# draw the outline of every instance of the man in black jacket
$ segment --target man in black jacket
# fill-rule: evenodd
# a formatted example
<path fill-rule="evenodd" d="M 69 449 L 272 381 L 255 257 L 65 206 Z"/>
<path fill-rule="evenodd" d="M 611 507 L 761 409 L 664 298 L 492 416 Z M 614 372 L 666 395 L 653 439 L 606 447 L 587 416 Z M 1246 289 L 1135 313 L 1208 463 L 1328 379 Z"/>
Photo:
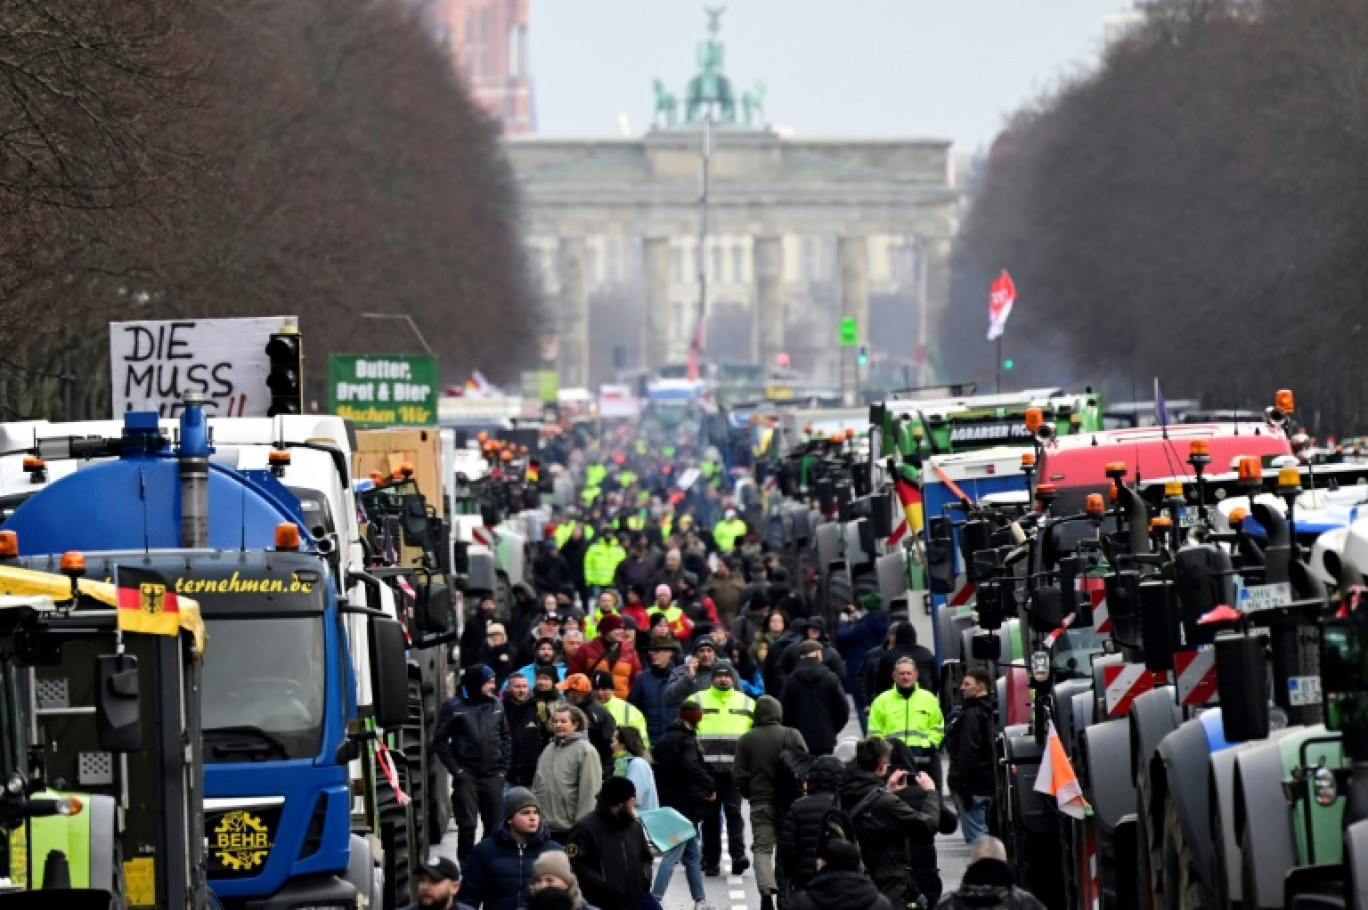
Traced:
<path fill-rule="evenodd" d="M 532 696 L 530 682 L 522 671 L 517 671 L 509 677 L 503 701 L 503 705 L 511 735 L 511 761 L 507 779 L 508 785 L 531 788 L 539 756 L 549 739 L 539 716 L 537 701 Z"/>
<path fill-rule="evenodd" d="M 788 718 L 789 725 L 801 732 L 811 754 L 816 755 L 828 755 L 834 749 L 838 735 L 849 719 L 849 704 L 838 677 L 823 665 L 823 647 L 819 641 L 810 640 L 800 643 L 796 648 L 798 659 L 793 672 L 786 682 L 780 696 L 784 717 Z"/>
<path fill-rule="evenodd" d="M 878 737 L 871 737 L 858 742 L 854 763 L 847 766 L 840 789 L 841 806 L 853 819 L 866 870 L 880 891 L 897 907 L 903 907 L 921 896 L 910 867 L 908 836 L 917 831 L 936 831 L 940 811 L 926 811 L 926 803 L 914 808 L 895 794 L 907 786 L 904 771 L 894 771 L 885 784 L 884 777 L 889 772 L 890 744 Z M 935 782 L 924 772 L 916 775 L 915 784 L 925 790 L 935 790 Z"/>
<path fill-rule="evenodd" d="M 934 694 L 939 696 L 939 679 L 934 656 L 928 649 L 918 644 L 916 630 L 910 621 L 897 623 L 892 633 L 894 638 L 893 645 L 882 653 L 878 666 L 875 688 L 869 695 L 871 705 L 874 697 L 893 687 L 893 672 L 898 660 L 909 656 L 917 665 L 919 686 Z"/>
<path fill-rule="evenodd" d="M 848 669 L 844 660 L 837 649 L 831 645 L 827 635 L 825 620 L 819 616 L 810 616 L 804 622 L 802 640 L 818 642 L 822 646 L 823 662 L 842 681 L 845 677 Z M 779 673 L 785 681 L 796 667 L 799 656 L 798 647 L 789 647 L 780 658 Z"/>
<path fill-rule="evenodd" d="M 653 860 L 644 831 L 636 816 L 636 789 L 631 780 L 624 777 L 609 777 L 604 781 L 595 809 L 578 822 L 568 837 L 565 849 L 586 901 L 600 908 L 638 908 L 650 885 Z"/>
<path fill-rule="evenodd" d="M 668 726 L 663 736 L 655 742 L 653 753 L 658 796 L 662 807 L 674 808 L 696 826 L 702 821 L 705 806 L 717 800 L 715 779 L 706 765 L 702 749 L 697 739 L 696 728 L 703 716 L 701 707 L 690 701 L 680 706 L 677 719 Z M 700 838 L 696 834 L 681 847 L 664 854 L 651 891 L 658 900 L 664 897 L 675 866 L 682 856 L 691 897 L 697 902 L 705 899 Z"/>
<path fill-rule="evenodd" d="M 474 846 L 477 823 L 482 823 L 485 832 L 492 832 L 500 821 L 504 783 L 511 764 L 511 733 L 502 705 L 494 696 L 496 681 L 494 672 L 487 666 L 476 664 L 464 670 L 460 695 L 443 704 L 434 734 L 434 746 L 438 758 L 451 774 L 453 811 L 458 825 L 458 858 L 464 860 Z"/>
<path fill-rule="evenodd" d="M 861 862 L 860 849 L 853 844 L 840 840 L 829 840 L 817 859 L 819 871 L 804 890 L 798 892 L 791 904 L 792 910 L 894 910 L 894 905 L 876 887 L 869 877 L 860 871 Z"/>
<path fill-rule="evenodd" d="M 993 761 L 994 719 L 989 694 L 993 685 L 992 676 L 982 667 L 974 667 L 967 671 L 961 685 L 963 704 L 959 714 L 951 723 L 944 743 L 950 762 L 948 785 L 957 805 L 964 841 L 970 844 L 987 832 L 987 815 L 996 788 Z"/>
<path fill-rule="evenodd" d="M 829 813 L 840 808 L 837 792 L 844 776 L 845 764 L 833 756 L 824 756 L 815 760 L 805 781 L 806 795 L 795 801 L 785 816 L 780 835 L 779 853 L 780 863 L 793 890 L 805 888 L 817 871 L 816 862 L 820 848 L 830 831 L 827 826 Z M 852 830 L 847 832 L 850 838 L 856 837 Z"/>

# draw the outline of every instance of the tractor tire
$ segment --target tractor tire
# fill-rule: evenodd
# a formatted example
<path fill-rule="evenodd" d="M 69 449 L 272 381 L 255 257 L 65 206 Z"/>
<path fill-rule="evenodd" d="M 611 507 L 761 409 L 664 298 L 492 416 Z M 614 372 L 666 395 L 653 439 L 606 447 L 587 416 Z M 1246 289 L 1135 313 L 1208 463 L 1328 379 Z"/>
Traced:
<path fill-rule="evenodd" d="M 1214 910 L 1215 903 L 1211 895 L 1196 873 L 1195 860 L 1191 847 L 1187 842 L 1175 807 L 1171 801 L 1165 807 L 1163 837 L 1163 853 L 1166 873 L 1164 884 L 1164 910 Z"/>
<path fill-rule="evenodd" d="M 1212 829 L 1215 833 L 1216 879 L 1216 890 L 1214 896 L 1214 905 L 1229 910 L 1240 910 L 1240 902 L 1232 900 L 1227 884 L 1229 877 L 1231 858 L 1226 855 L 1222 821 L 1218 805 L 1214 805 L 1213 814 Z M 1213 805 L 1217 801 L 1213 797 Z"/>
<path fill-rule="evenodd" d="M 380 828 L 380 838 L 384 853 L 384 910 L 394 910 L 416 904 L 416 865 L 426 854 L 418 854 L 411 807 L 401 806 L 393 789 L 377 770 L 376 802 Z M 390 748 L 390 756 L 394 763 L 399 786 L 407 793 L 411 782 L 408 762 L 401 748 Z"/>
<path fill-rule="evenodd" d="M 1159 896 L 1162 890 L 1163 867 L 1160 861 L 1159 848 L 1161 844 L 1156 836 L 1155 821 L 1151 813 L 1152 805 L 1148 774 L 1138 774 L 1136 784 L 1137 810 L 1136 863 L 1136 888 L 1140 910 L 1152 910 L 1159 906 Z"/>

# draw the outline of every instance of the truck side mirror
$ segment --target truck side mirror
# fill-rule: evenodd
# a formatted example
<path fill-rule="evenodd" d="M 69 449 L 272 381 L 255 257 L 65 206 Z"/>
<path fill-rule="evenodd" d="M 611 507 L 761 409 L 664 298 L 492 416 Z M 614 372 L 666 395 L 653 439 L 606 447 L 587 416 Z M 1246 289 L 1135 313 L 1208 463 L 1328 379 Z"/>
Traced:
<path fill-rule="evenodd" d="M 971 637 L 971 655 L 975 660 L 996 662 L 1001 658 L 1001 637 L 996 634 L 976 634 Z"/>
<path fill-rule="evenodd" d="M 954 592 L 956 579 L 953 538 L 949 521 L 941 517 L 932 519 L 929 526 L 930 537 L 926 551 L 927 573 L 930 590 L 934 594 L 950 594 Z"/>
<path fill-rule="evenodd" d="M 386 618 L 372 617 L 368 627 L 368 636 L 373 717 L 380 729 L 394 729 L 407 722 L 409 714 L 408 705 L 408 679 L 405 632 L 402 623 Z"/>
<path fill-rule="evenodd" d="M 976 607 L 979 627 L 987 631 L 995 631 L 1001 627 L 1005 619 L 1007 597 L 1009 593 L 1004 584 L 998 580 L 991 580 L 979 584 L 976 591 Z"/>
<path fill-rule="evenodd" d="M 1225 738 L 1231 742 L 1267 739 L 1270 731 L 1270 715 L 1268 707 L 1268 682 L 1265 653 L 1261 638 L 1243 633 L 1222 633 L 1216 637 L 1214 644 L 1216 653 L 1218 694 L 1222 711 L 1222 720 Z"/>
<path fill-rule="evenodd" d="M 1039 586 L 1031 594 L 1030 622 L 1033 628 L 1043 634 L 1048 634 L 1056 630 L 1062 623 L 1066 615 L 1063 610 L 1063 598 L 1061 590 L 1056 586 Z"/>
<path fill-rule="evenodd" d="M 98 740 L 102 751 L 114 753 L 138 752 L 142 747 L 140 716 L 140 695 L 137 658 L 127 654 L 100 655 L 96 659 L 96 702 L 95 709 Z"/>
<path fill-rule="evenodd" d="M 1179 639 L 1175 612 L 1172 608 L 1172 598 L 1173 582 L 1166 580 L 1143 581 L 1138 588 L 1141 613 L 1141 634 L 1146 669 L 1155 672 L 1166 672 L 1174 669 L 1174 653 Z"/>

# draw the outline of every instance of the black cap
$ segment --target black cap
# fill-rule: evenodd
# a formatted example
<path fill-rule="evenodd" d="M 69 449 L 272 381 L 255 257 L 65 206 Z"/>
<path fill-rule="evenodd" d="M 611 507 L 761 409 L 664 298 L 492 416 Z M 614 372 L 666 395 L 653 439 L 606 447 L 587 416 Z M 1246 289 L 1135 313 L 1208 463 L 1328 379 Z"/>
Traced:
<path fill-rule="evenodd" d="M 419 866 L 418 874 L 427 876 L 434 881 L 448 880 L 455 881 L 461 881 L 461 870 L 459 865 L 455 860 L 440 856 L 433 856 L 425 863 Z"/>
<path fill-rule="evenodd" d="M 615 684 L 614 677 L 607 671 L 600 670 L 593 673 L 591 679 L 591 684 L 594 689 L 615 689 Z"/>

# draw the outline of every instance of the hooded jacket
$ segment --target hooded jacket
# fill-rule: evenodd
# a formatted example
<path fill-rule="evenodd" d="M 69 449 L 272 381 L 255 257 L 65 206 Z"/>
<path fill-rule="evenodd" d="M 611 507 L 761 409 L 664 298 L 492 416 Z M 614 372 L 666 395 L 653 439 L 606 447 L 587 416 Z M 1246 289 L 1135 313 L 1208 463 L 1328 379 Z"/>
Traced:
<path fill-rule="evenodd" d="M 937 906 L 951 910 L 1044 910 L 1045 905 L 1032 895 L 1016 886 L 1011 868 L 1004 862 L 989 858 L 982 858 L 972 863 L 967 867 L 959 889 L 945 896 Z"/>
<path fill-rule="evenodd" d="M 765 657 L 762 672 L 766 692 L 781 692 L 787 674 L 781 667 L 782 656 L 790 647 L 805 639 L 805 630 L 808 622 L 807 618 L 796 618 L 791 621 L 788 629 L 776 640 L 771 644 Z"/>
<path fill-rule="evenodd" d="M 825 666 L 835 674 L 839 680 L 844 680 L 847 674 L 846 663 L 837 649 L 831 646 L 824 619 L 818 615 L 805 619 L 799 643 L 808 638 L 807 631 L 815 627 L 819 632 L 818 640 L 823 644 L 822 658 Z M 796 647 L 789 646 L 779 658 L 779 671 L 785 679 L 792 674 L 799 660 Z"/>
<path fill-rule="evenodd" d="M 694 728 L 684 721 L 677 719 L 670 724 L 653 749 L 658 796 L 663 807 L 674 808 L 695 824 L 701 821 L 708 805 L 707 796 L 716 791 L 716 782 L 704 759 L 703 752 Z"/>
<path fill-rule="evenodd" d="M 882 894 L 869 877 L 859 872 L 823 871 L 810 880 L 805 890 L 799 891 L 789 905 L 792 910 L 894 910 L 894 904 Z"/>
<path fill-rule="evenodd" d="M 753 725 L 751 730 L 741 736 L 738 741 L 731 774 L 741 794 L 753 804 L 774 806 L 776 802 L 776 777 L 779 772 L 780 756 L 785 747 L 808 751 L 801 732 L 782 725 L 784 712 L 780 702 L 771 696 L 763 695 L 757 700 L 753 715 Z"/>
<path fill-rule="evenodd" d="M 918 685 L 934 694 L 939 694 L 939 680 L 934 657 L 930 651 L 917 643 L 917 636 L 915 628 L 910 622 L 901 623 L 895 632 L 894 646 L 882 653 L 878 667 L 875 690 L 869 694 L 871 700 L 879 694 L 893 687 L 893 671 L 897 661 L 904 657 L 911 657 L 917 665 L 919 676 Z"/>
<path fill-rule="evenodd" d="M 940 811 L 928 811 L 924 806 L 914 807 L 884 789 L 884 782 L 871 772 L 853 764 L 846 767 L 839 792 L 842 809 L 851 814 L 855 825 L 862 857 L 866 870 L 880 891 L 899 907 L 920 894 L 912 877 L 908 839 L 913 833 L 936 832 Z M 859 812 L 854 811 L 871 791 L 878 791 L 871 801 Z"/>
<path fill-rule="evenodd" d="M 567 663 L 567 674 L 581 673 L 592 676 L 594 671 L 603 670 L 610 673 L 614 680 L 614 693 L 616 697 L 625 699 L 630 691 L 632 682 L 641 671 L 641 663 L 635 648 L 608 641 L 601 635 L 582 646 Z"/>
<path fill-rule="evenodd" d="M 889 614 L 883 610 L 873 610 L 837 633 L 836 643 L 847 665 L 845 680 L 846 689 L 853 694 L 861 693 L 859 674 L 862 663 L 867 654 L 883 646 L 890 623 Z"/>
<path fill-rule="evenodd" d="M 844 774 L 845 764 L 832 756 L 823 756 L 814 762 L 806 780 L 807 795 L 796 800 L 784 817 L 780 832 L 779 851 L 781 862 L 794 888 L 803 888 L 816 873 L 815 862 L 822 842 L 823 828 L 829 810 L 839 807 L 838 790 Z"/>
<path fill-rule="evenodd" d="M 528 698 L 520 704 L 507 697 L 502 701 L 511 737 L 511 760 L 506 780 L 512 786 L 530 787 L 534 777 L 538 758 L 547 742 L 546 733 L 539 714 L 537 700 L 529 693 Z"/>
<path fill-rule="evenodd" d="M 849 720 L 849 703 L 836 675 L 815 658 L 799 659 L 795 669 L 788 679 L 780 696 L 783 711 L 793 727 L 801 732 L 811 752 L 815 755 L 829 754 L 833 751 L 839 734 Z"/>
<path fill-rule="evenodd" d="M 484 696 L 474 684 L 473 673 L 478 667 L 471 667 L 464 674 L 462 691 L 470 694 L 451 699 L 442 706 L 434 733 L 434 750 L 444 766 L 453 775 L 469 774 L 480 777 L 507 773 L 510 767 L 512 754 L 511 732 L 501 703 L 492 696 Z"/>
<path fill-rule="evenodd" d="M 542 752 L 538 760 L 532 789 L 540 807 L 546 828 L 566 832 L 581 818 L 594 809 L 596 797 L 603 781 L 603 766 L 598 752 L 589 742 L 586 732 L 578 731 L 562 739 L 553 739 Z"/>
<path fill-rule="evenodd" d="M 462 880 L 458 896 L 459 903 L 480 910 L 518 910 L 527 906 L 534 862 L 545 852 L 562 850 L 562 846 L 551 840 L 547 829 L 544 825 L 524 844 L 518 843 L 505 819 L 493 833 L 478 843 L 462 866 Z"/>

